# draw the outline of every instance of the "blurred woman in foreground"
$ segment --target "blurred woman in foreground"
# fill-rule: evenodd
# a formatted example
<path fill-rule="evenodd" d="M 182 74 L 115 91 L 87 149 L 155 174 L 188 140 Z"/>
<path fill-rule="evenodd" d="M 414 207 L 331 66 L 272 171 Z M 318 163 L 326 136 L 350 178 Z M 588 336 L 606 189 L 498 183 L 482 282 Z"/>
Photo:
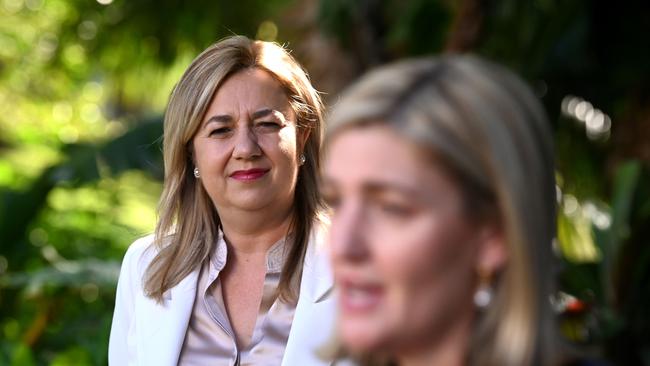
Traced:
<path fill-rule="evenodd" d="M 163 147 L 165 171 L 164 189 L 160 200 L 159 219 L 155 234 L 136 241 L 128 250 L 123 262 L 119 280 L 109 346 L 109 364 L 114 365 L 284 365 L 317 364 L 312 347 L 320 341 L 314 329 L 327 330 L 333 314 L 333 304 L 328 295 L 332 284 L 326 264 L 318 254 L 320 200 L 317 186 L 320 158 L 322 107 L 320 99 L 299 64 L 279 45 L 236 36 L 224 39 L 209 47 L 192 62 L 173 91 L 165 114 Z"/>
<path fill-rule="evenodd" d="M 555 322 L 548 300 L 552 290 L 552 241 L 555 230 L 555 193 L 552 136 L 542 107 L 528 87 L 518 78 L 504 68 L 471 56 L 451 56 L 404 61 L 373 71 L 347 91 L 329 117 L 322 194 L 332 209 L 331 256 L 339 299 L 339 333 L 346 352 L 371 364 L 428 365 L 489 365 L 496 366 L 552 365 L 557 363 Z"/>

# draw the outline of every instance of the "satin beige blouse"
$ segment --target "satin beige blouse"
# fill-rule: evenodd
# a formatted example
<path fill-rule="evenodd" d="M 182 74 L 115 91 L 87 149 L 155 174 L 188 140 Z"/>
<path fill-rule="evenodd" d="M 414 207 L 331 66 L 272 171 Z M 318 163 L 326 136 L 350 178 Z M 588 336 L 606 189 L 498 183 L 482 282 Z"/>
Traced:
<path fill-rule="evenodd" d="M 295 310 L 296 303 L 287 303 L 279 299 L 276 292 L 288 248 L 285 248 L 285 239 L 280 240 L 271 247 L 267 255 L 267 271 L 263 288 L 263 296 L 250 344 L 244 349 L 238 349 L 235 338 L 223 300 L 219 275 L 225 266 L 227 259 L 227 247 L 221 233 L 215 250 L 203 264 L 199 274 L 196 297 L 179 360 L 180 366 L 217 365 L 281 365 Z"/>

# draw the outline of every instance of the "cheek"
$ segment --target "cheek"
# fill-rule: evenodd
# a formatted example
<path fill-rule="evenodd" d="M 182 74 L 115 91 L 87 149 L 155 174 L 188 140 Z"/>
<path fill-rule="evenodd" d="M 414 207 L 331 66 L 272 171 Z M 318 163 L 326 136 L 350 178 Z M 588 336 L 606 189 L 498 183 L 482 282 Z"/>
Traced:
<path fill-rule="evenodd" d="M 229 147 L 224 144 L 213 142 L 208 143 L 204 142 L 194 146 L 194 160 L 201 170 L 206 171 L 223 169 L 229 155 Z"/>
<path fill-rule="evenodd" d="M 280 141 L 275 141 L 278 145 L 280 151 L 283 155 L 291 157 L 295 156 L 297 148 L 296 137 L 296 131 L 295 127 L 291 126 L 292 127 L 286 126 L 288 127 L 283 128 L 278 135 Z"/>
<path fill-rule="evenodd" d="M 440 301 L 445 301 L 446 293 L 457 287 L 461 293 L 468 286 L 465 280 L 472 271 L 471 264 L 472 252 L 464 231 L 453 223 L 436 223 L 429 220 L 418 225 L 409 225 L 400 229 L 398 236 L 383 235 L 384 247 L 377 250 L 376 262 L 384 280 L 392 284 L 392 298 L 396 307 L 408 307 L 414 311 L 418 309 L 422 311 L 438 306 Z"/>
<path fill-rule="evenodd" d="M 384 223 L 374 228 L 374 256 L 382 270 L 388 278 L 402 278 L 406 279 L 424 274 L 431 271 L 431 265 L 444 253 L 446 244 L 439 238 L 440 234 L 436 228 L 436 224 L 430 220 L 417 218 L 404 223 Z"/>
<path fill-rule="evenodd" d="M 206 147 L 199 139 L 194 139 L 192 143 L 192 159 L 194 164 L 203 169 L 205 165 L 206 157 L 210 155 L 206 151 Z"/>
<path fill-rule="evenodd" d="M 415 240 L 403 236 L 394 238 L 393 243 L 384 247 L 377 256 L 377 264 L 384 280 L 393 284 L 394 291 L 402 295 L 412 292 L 420 286 L 427 286 L 436 276 L 436 272 L 434 269 L 434 263 L 438 261 L 436 257 L 441 254 L 435 251 L 434 244 L 425 239 Z"/>

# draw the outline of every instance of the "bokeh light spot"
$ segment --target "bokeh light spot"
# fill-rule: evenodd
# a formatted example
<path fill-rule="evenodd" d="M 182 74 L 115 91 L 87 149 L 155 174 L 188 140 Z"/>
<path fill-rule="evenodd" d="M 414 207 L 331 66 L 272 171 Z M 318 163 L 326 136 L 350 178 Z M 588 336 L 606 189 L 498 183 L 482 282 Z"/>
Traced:
<path fill-rule="evenodd" d="M 78 141 L 79 135 L 78 130 L 73 126 L 69 126 L 69 125 L 62 128 L 61 128 L 58 134 L 59 139 L 64 143 L 69 144 L 70 144 L 74 143 Z"/>
<path fill-rule="evenodd" d="M 52 108 L 52 115 L 54 120 L 58 122 L 68 122 L 72 119 L 73 113 L 73 108 L 69 103 L 65 102 L 57 102 Z"/>
<path fill-rule="evenodd" d="M 267 41 L 275 41 L 277 37 L 278 33 L 278 26 L 273 22 L 268 20 L 262 22 L 259 26 L 257 31 L 256 38 L 260 40 Z"/>
<path fill-rule="evenodd" d="M 21 0 L 5 0 L 1 3 L 5 11 L 10 14 L 15 14 L 22 10 L 25 3 Z"/>
<path fill-rule="evenodd" d="M 570 217 L 576 213 L 579 207 L 579 204 L 577 200 L 573 195 L 567 194 L 563 196 L 563 210 L 565 214 L 566 215 Z"/>
<path fill-rule="evenodd" d="M 119 122 L 120 121 L 113 120 L 106 125 L 105 131 L 107 135 L 115 137 L 120 135 L 124 133 L 126 130 L 126 128 L 123 123 Z"/>
<path fill-rule="evenodd" d="M 576 105 L 575 110 L 575 115 L 578 120 L 583 121 L 584 121 L 587 114 L 593 107 L 589 102 L 583 100 Z"/>
<path fill-rule="evenodd" d="M 86 20 L 86 21 L 81 22 L 78 27 L 77 32 L 79 37 L 84 40 L 89 40 L 94 39 L 97 33 L 97 26 L 94 22 L 90 20 Z"/>
<path fill-rule="evenodd" d="M 18 338 L 20 331 L 20 326 L 17 320 L 13 319 L 8 319 L 5 323 L 3 329 L 4 335 L 7 340 L 13 340 L 17 338 Z"/>
<path fill-rule="evenodd" d="M 81 111 L 81 118 L 85 121 L 90 123 L 94 123 L 99 121 L 101 117 L 101 111 L 97 103 L 87 103 L 82 106 Z"/>
<path fill-rule="evenodd" d="M 96 284 L 92 283 L 87 283 L 82 286 L 80 290 L 80 295 L 83 301 L 87 303 L 91 303 L 97 300 L 99 295 L 99 288 Z"/>
<path fill-rule="evenodd" d="M 47 243 L 48 239 L 48 235 L 46 231 L 44 229 L 40 228 L 36 228 L 31 231 L 29 235 L 29 239 L 32 244 L 36 246 L 43 246 Z"/>
<path fill-rule="evenodd" d="M 38 42 L 36 49 L 39 58 L 46 61 L 52 58 L 58 46 L 58 38 L 55 34 L 51 33 L 46 33 L 41 36 Z"/>
<path fill-rule="evenodd" d="M 103 94 L 103 85 L 98 82 L 89 82 L 84 86 L 83 91 L 83 96 L 86 100 L 94 102 L 98 102 L 101 98 Z"/>
<path fill-rule="evenodd" d="M 40 11 L 43 5 L 43 0 L 26 0 L 25 2 L 25 6 L 30 10 L 35 11 Z"/>
<path fill-rule="evenodd" d="M 73 66 L 77 66 L 81 64 L 85 61 L 85 50 L 81 45 L 77 44 L 73 44 L 65 48 L 63 52 L 63 58 L 68 65 Z"/>

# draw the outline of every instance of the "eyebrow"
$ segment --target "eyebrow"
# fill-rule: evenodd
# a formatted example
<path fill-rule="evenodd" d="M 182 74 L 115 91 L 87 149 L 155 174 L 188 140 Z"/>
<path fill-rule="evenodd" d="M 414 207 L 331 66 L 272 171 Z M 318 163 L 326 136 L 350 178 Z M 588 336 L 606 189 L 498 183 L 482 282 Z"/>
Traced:
<path fill-rule="evenodd" d="M 400 184 L 396 183 L 374 182 L 370 182 L 363 184 L 363 191 L 371 195 L 384 193 L 385 192 L 397 192 L 405 195 L 412 198 L 418 198 L 419 196 L 418 191 L 410 187 Z"/>
<path fill-rule="evenodd" d="M 220 115 L 215 115 L 211 117 L 205 121 L 204 126 L 211 122 L 218 122 L 225 123 L 232 122 L 233 118 L 231 115 L 225 114 Z M 274 115 L 275 110 L 269 108 L 265 108 L 254 112 L 251 117 L 254 120 L 270 115 Z M 277 111 L 279 113 L 285 116 L 281 112 Z"/>
<path fill-rule="evenodd" d="M 252 119 L 254 119 L 254 120 L 259 118 L 264 117 L 270 114 L 273 114 L 274 110 L 267 108 L 256 111 L 252 115 Z M 277 111 L 280 113 L 282 112 Z"/>
<path fill-rule="evenodd" d="M 419 198 L 419 192 L 415 189 L 398 183 L 370 181 L 362 184 L 362 191 L 366 194 L 374 195 L 386 192 L 397 192 L 413 198 Z M 336 189 L 338 185 L 336 181 L 324 175 L 321 180 L 321 187 L 325 189 Z"/>

